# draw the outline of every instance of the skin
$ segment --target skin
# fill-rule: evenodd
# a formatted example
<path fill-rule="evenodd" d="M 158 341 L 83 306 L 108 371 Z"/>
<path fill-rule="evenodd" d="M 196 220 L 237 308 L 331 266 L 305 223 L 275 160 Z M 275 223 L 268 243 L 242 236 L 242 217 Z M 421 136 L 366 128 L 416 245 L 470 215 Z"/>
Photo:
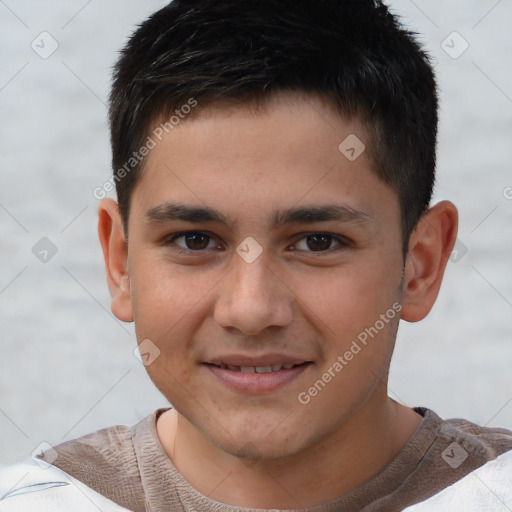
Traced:
<path fill-rule="evenodd" d="M 434 304 L 457 231 L 457 209 L 447 201 L 434 205 L 421 219 L 411 238 L 405 263 L 402 254 L 399 204 L 395 192 L 374 174 L 367 150 L 351 162 L 337 148 L 350 133 L 365 141 L 364 125 L 342 118 L 318 98 L 289 93 L 276 96 L 258 113 L 244 106 L 209 106 L 193 119 L 184 120 L 151 151 L 132 197 L 127 244 L 116 203 L 108 198 L 99 205 L 99 234 L 103 249 L 114 314 L 122 321 L 135 323 L 138 342 L 149 339 L 161 353 L 147 368 L 149 376 L 175 409 L 161 415 L 156 428 L 163 447 L 179 471 L 197 490 L 220 502 L 242 507 L 290 509 L 322 504 L 343 495 L 376 475 L 395 457 L 421 423 L 420 415 L 387 397 L 387 376 L 400 315 L 392 319 L 305 405 L 298 400 L 299 393 L 308 391 L 351 346 L 356 337 L 399 303 L 403 320 L 421 321 Z M 311 363 L 293 380 L 273 391 L 249 393 L 231 389 L 214 376 L 205 364 L 222 354 L 264 355 L 271 353 L 287 354 Z M 330 204 L 344 205 L 364 213 L 361 219 L 297 222 L 273 227 L 268 218 L 277 210 Z M 147 212 L 167 202 L 214 208 L 227 218 L 227 225 L 212 221 L 150 220 Z M 249 264 L 235 250 L 250 235 L 263 249 L 258 258 Z M 170 239 L 183 231 L 198 231 L 211 236 L 190 247 L 184 238 Z M 314 233 L 329 234 L 320 250 Z"/>

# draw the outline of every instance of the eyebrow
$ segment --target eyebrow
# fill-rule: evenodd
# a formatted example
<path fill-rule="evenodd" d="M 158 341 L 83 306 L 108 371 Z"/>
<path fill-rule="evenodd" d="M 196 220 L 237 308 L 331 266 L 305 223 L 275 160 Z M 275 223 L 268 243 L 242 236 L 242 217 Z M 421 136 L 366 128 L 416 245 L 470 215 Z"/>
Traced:
<path fill-rule="evenodd" d="M 373 223 L 372 217 L 364 212 L 345 205 L 329 204 L 320 206 L 316 205 L 291 208 L 287 210 L 282 209 L 276 211 L 271 215 L 269 224 L 274 228 L 289 224 L 299 223 L 303 224 L 319 222 L 332 221 L 347 223 Z M 213 222 L 219 223 L 229 227 L 230 222 L 228 217 L 224 216 L 221 212 L 206 206 L 195 206 L 178 203 L 165 202 L 146 211 L 146 219 L 151 222 L 160 223 L 178 220 L 192 223 Z"/>

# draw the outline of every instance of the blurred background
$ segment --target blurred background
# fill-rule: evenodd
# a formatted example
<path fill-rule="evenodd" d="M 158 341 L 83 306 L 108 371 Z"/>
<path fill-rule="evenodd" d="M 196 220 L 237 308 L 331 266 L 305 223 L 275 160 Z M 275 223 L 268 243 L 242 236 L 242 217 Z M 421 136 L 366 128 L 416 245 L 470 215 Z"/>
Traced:
<path fill-rule="evenodd" d="M 168 2 L 124 0 L 0 0 L 0 465 L 24 459 L 42 443 L 56 444 L 113 424 L 132 424 L 167 402 L 153 386 L 135 355 L 136 342 L 132 325 L 119 322 L 112 316 L 101 251 L 96 232 L 97 202 L 92 191 L 111 175 L 106 106 L 111 69 L 121 47 L 139 22 Z M 401 324 L 389 385 L 389 395 L 408 406 L 429 406 L 443 417 L 464 417 L 479 424 L 512 428 L 512 39 L 512 3 L 502 0 L 400 0 L 387 2 L 408 27 L 419 33 L 436 66 L 441 98 L 438 174 L 435 200 L 451 199 L 460 211 L 459 241 L 451 259 L 438 300 L 430 316 L 419 324 Z"/>

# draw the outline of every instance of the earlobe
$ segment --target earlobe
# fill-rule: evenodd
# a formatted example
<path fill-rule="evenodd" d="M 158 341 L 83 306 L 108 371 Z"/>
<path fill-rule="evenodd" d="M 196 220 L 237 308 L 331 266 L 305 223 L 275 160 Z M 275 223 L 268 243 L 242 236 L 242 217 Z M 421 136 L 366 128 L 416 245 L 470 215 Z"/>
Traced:
<path fill-rule="evenodd" d="M 98 233 L 103 252 L 108 285 L 112 299 L 111 306 L 112 312 L 120 321 L 129 322 L 133 321 L 133 316 L 130 292 L 130 285 L 128 269 L 128 252 L 124 234 L 123 224 L 117 203 L 111 199 L 103 199 L 100 203 L 98 209 Z"/>
<path fill-rule="evenodd" d="M 411 235 L 405 267 L 405 275 L 403 289 L 403 306 L 401 318 L 410 322 L 415 322 L 425 318 L 433 306 L 438 295 L 447 263 L 456 241 L 458 222 L 458 213 L 456 208 L 450 201 L 442 201 L 431 208 L 421 217 L 417 226 Z"/>

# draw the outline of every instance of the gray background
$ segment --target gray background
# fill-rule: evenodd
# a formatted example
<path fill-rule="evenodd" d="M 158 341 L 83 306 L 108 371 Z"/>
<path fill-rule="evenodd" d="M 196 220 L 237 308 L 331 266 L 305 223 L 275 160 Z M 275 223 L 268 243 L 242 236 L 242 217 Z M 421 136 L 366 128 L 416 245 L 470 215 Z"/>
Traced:
<path fill-rule="evenodd" d="M 100 0 L 0 0 L 0 463 L 10 463 L 28 456 L 41 442 L 55 444 L 112 424 L 133 423 L 167 401 L 154 389 L 139 361 L 132 355 L 136 344 L 132 325 L 121 324 L 111 315 L 101 253 L 96 233 L 96 201 L 91 192 L 110 176 L 110 160 L 105 101 L 109 90 L 110 70 L 118 51 L 136 25 L 166 1 Z M 478 423 L 512 428 L 512 227 L 512 175 L 512 37 L 512 2 L 485 0 L 398 0 L 390 3 L 407 25 L 416 30 L 435 60 L 441 95 L 441 122 L 436 200 L 451 199 L 461 210 L 459 254 L 450 263 L 438 301 L 429 317 L 421 323 L 401 325 L 390 381 L 390 395 L 408 405 L 426 405 L 445 417 L 465 417 Z M 47 31 L 58 44 L 58 49 L 45 60 L 31 47 L 32 40 L 39 52 L 51 50 L 51 40 L 40 33 Z M 32 249 L 39 241 L 38 251 L 49 250 L 46 263 L 39 260 Z M 40 241 L 44 236 L 51 240 L 51 247 Z M 470 47 L 459 56 L 466 40 Z"/>

